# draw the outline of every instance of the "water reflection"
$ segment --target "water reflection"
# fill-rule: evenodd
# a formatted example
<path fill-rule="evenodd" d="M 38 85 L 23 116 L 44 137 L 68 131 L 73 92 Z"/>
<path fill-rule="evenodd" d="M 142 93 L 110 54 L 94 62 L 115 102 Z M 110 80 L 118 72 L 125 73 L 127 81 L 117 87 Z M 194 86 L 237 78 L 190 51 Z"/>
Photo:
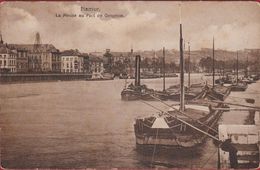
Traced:
<path fill-rule="evenodd" d="M 133 123 L 135 118 L 139 116 L 145 116 L 155 112 L 152 108 L 138 101 L 125 102 L 120 99 L 120 93 L 125 85 L 125 80 L 91 82 L 85 81 L 59 82 L 0 85 L 1 90 L 0 93 L 1 115 L 0 124 L 2 129 L 1 134 L 1 152 L 2 166 L 10 168 L 75 168 L 98 167 L 130 167 L 134 168 L 147 167 L 153 156 L 141 152 L 137 152 L 135 142 Z M 216 168 L 216 148 L 213 143 L 209 138 L 206 143 L 199 147 L 196 152 L 189 152 L 189 154 L 179 154 L 181 152 L 157 151 L 154 156 L 154 161 L 161 163 L 165 166 L 168 165 L 172 167 L 185 168 L 195 167 Z M 232 93 L 228 101 L 236 101 L 241 103 L 241 101 L 233 97 L 244 97 L 247 93 L 248 97 L 256 98 L 256 102 L 259 106 L 259 82 L 249 85 L 248 90 L 243 94 L 240 92 Z M 242 113 L 224 114 L 221 123 L 242 123 L 248 114 Z M 142 80 L 150 88 L 162 89 L 162 79 L 155 79 L 151 80 Z M 166 87 L 178 83 L 178 78 L 169 78 L 166 82 Z M 193 75 L 192 79 L 192 83 L 201 82 L 201 75 Z M 169 108 L 153 100 L 152 104 L 165 110 Z M 237 119 L 233 120 L 235 114 Z M 168 103 L 173 104 L 169 100 Z"/>

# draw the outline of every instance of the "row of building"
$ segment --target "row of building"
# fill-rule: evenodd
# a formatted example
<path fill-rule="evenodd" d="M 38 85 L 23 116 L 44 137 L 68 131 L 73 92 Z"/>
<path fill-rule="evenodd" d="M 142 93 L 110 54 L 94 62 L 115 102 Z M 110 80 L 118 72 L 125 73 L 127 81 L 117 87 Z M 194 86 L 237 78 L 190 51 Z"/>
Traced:
<path fill-rule="evenodd" d="M 120 75 L 125 74 L 130 76 L 134 76 L 135 58 L 134 56 L 139 53 L 134 53 L 132 48 L 130 52 L 110 52 L 110 49 L 106 49 L 105 53 L 97 52 L 89 53 L 83 53 L 73 49 L 70 50 L 60 51 L 51 44 L 42 44 L 40 40 L 40 36 L 38 32 L 36 35 L 36 40 L 34 44 L 12 44 L 4 43 L 4 42 L 0 33 L 0 73 L 99 73 L 108 72 L 116 75 Z M 141 67 L 141 73 L 151 73 L 160 72 L 160 60 L 154 52 L 153 58 L 142 58 Z"/>
<path fill-rule="evenodd" d="M 103 58 L 99 57 L 92 54 L 81 53 L 77 50 L 66 50 L 61 52 L 57 49 L 51 44 L 10 44 L 4 43 L 1 34 L 0 37 L 0 72 L 5 73 L 67 73 L 94 73 L 92 72 L 100 73 L 104 71 L 103 62 Z"/>

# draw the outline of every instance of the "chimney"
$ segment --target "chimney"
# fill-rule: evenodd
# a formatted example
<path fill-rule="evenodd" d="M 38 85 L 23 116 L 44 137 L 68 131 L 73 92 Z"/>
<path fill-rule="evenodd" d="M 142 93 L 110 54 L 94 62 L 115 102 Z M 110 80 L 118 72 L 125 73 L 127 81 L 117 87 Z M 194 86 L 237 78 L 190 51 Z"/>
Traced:
<path fill-rule="evenodd" d="M 135 86 L 140 86 L 140 68 L 141 56 L 139 55 L 137 55 L 135 61 Z"/>
<path fill-rule="evenodd" d="M 0 44 L 3 44 L 4 43 L 2 38 L 2 34 L 0 32 L 0 36 L 1 40 L 0 38 Z"/>

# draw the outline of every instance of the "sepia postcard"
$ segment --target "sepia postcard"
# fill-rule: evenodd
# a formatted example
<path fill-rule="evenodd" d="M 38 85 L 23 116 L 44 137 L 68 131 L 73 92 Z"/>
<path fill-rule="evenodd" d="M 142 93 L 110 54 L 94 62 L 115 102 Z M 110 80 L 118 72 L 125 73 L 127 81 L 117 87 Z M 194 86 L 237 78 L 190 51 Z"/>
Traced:
<path fill-rule="evenodd" d="M 251 1 L 118 1 L 0 1 L 0 169 L 117 169 L 151 169 L 155 168 L 202 169 L 239 169 L 260 168 L 260 38 L 260 3 Z"/>

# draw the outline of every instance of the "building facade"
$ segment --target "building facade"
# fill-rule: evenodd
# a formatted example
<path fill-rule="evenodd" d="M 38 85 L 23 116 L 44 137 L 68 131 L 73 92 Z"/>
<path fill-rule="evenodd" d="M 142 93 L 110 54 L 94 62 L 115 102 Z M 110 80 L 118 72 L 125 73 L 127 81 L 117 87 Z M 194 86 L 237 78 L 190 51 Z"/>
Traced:
<path fill-rule="evenodd" d="M 0 42 L 0 72 L 5 73 L 15 73 L 17 72 L 16 67 L 16 61 L 17 55 L 17 51 L 15 50 L 10 49 L 6 43 L 5 45 L 2 39 L 2 35 L 1 37 Z"/>
<path fill-rule="evenodd" d="M 60 73 L 61 71 L 61 59 L 60 52 L 52 52 L 51 55 L 52 63 L 51 61 L 52 65 L 52 69 L 51 67 L 52 72 L 56 73 Z"/>
<path fill-rule="evenodd" d="M 84 58 L 81 53 L 77 50 L 66 50 L 61 53 L 61 72 L 64 73 L 83 73 L 84 71 Z"/>
<path fill-rule="evenodd" d="M 40 44 L 36 45 L 32 44 L 10 44 L 7 46 L 9 46 L 13 49 L 17 49 L 18 55 L 17 62 L 17 67 L 19 68 L 18 72 L 43 73 L 46 72 L 60 72 L 61 69 L 61 65 L 60 54 L 59 50 L 55 48 L 52 44 Z"/>
<path fill-rule="evenodd" d="M 90 73 L 95 74 L 100 74 L 104 72 L 104 67 L 103 60 L 101 58 L 94 55 L 91 55 L 90 53 L 89 57 Z"/>
<path fill-rule="evenodd" d="M 24 49 L 17 49 L 17 58 L 16 63 L 17 73 L 27 73 L 28 71 L 28 51 Z"/>

